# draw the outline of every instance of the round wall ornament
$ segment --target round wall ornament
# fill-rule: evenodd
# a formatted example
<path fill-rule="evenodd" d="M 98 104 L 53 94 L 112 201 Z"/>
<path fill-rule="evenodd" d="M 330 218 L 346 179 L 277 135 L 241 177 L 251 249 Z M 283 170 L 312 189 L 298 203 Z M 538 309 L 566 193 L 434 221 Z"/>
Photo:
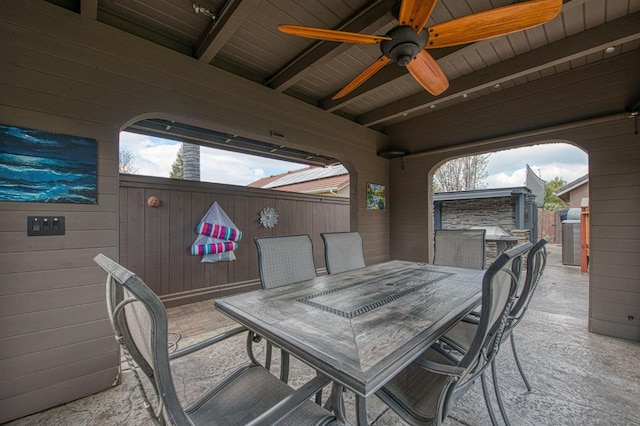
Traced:
<path fill-rule="evenodd" d="M 265 207 L 260 213 L 260 222 L 264 228 L 274 228 L 278 221 L 278 214 L 275 209 L 276 208 L 270 207 Z"/>

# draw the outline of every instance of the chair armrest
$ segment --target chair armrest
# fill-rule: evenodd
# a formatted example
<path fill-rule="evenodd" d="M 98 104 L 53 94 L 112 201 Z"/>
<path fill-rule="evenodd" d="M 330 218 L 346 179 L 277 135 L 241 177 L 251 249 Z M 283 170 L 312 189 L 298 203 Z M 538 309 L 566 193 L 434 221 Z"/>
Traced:
<path fill-rule="evenodd" d="M 475 324 L 479 324 L 480 315 L 475 312 L 471 312 L 465 316 L 461 321 L 462 322 L 470 323 Z"/>
<path fill-rule="evenodd" d="M 192 353 L 222 341 L 230 337 L 234 336 L 243 332 L 248 329 L 245 327 L 237 327 L 202 341 L 177 351 L 169 354 L 169 360 L 173 360 L 175 359 Z"/>
<path fill-rule="evenodd" d="M 273 425 L 279 422 L 308 400 L 314 395 L 321 390 L 332 381 L 328 378 L 322 375 L 318 375 L 303 385 L 294 392 L 282 400 L 267 411 L 250 422 L 245 426 L 252 426 Z"/>
<path fill-rule="evenodd" d="M 422 368 L 426 370 L 434 373 L 446 375 L 451 376 L 460 376 L 464 373 L 465 369 L 461 367 L 453 365 L 447 365 L 438 363 L 421 358 L 417 358 L 413 362 Z"/>

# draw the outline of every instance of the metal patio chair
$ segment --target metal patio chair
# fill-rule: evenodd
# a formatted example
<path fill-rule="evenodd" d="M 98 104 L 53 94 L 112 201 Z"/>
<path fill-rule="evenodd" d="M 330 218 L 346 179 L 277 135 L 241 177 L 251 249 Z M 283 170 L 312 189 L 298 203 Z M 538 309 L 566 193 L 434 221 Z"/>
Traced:
<path fill-rule="evenodd" d="M 337 232 L 335 233 L 320 233 L 324 243 L 324 247 L 325 261 L 328 274 L 333 274 L 366 267 L 363 252 L 363 244 L 361 236 L 358 232 Z"/>
<path fill-rule="evenodd" d="M 255 238 L 258 254 L 258 266 L 262 289 L 268 289 L 315 278 L 317 274 L 314 261 L 312 241 L 307 234 L 299 235 Z M 289 354 L 281 349 L 281 379 L 285 384 L 288 380 L 289 364 Z M 267 341 L 265 367 L 270 370 L 272 355 L 272 344 Z"/>
<path fill-rule="evenodd" d="M 440 229 L 435 231 L 435 238 L 434 258 L 433 263 L 437 265 L 459 267 L 473 269 L 484 269 L 485 261 L 485 229 Z"/>
<path fill-rule="evenodd" d="M 484 274 L 482 288 L 482 310 L 473 340 L 468 351 L 460 358 L 455 360 L 438 351 L 436 344 L 408 366 L 375 394 L 406 422 L 413 425 L 440 425 L 444 421 L 451 406 L 480 378 L 488 410 L 493 424 L 498 424 L 488 396 L 485 371 L 492 362 L 498 351 L 509 312 L 515 296 L 517 278 L 512 271 L 512 262 L 517 261 L 532 247 L 531 243 L 526 243 L 502 253 Z"/>
<path fill-rule="evenodd" d="M 527 255 L 527 269 L 525 278 L 517 290 L 515 302 L 509 314 L 504 332 L 504 338 L 509 337 L 515 363 L 528 391 L 532 390 L 521 364 L 516 347 L 514 330 L 521 321 L 528 308 L 530 302 L 545 268 L 547 255 L 545 246 L 547 241 L 541 238 L 531 249 Z M 441 340 L 445 344 L 462 353 L 466 352 L 470 345 L 477 326 L 477 321 L 472 317 L 466 317 L 449 331 Z M 495 361 L 492 365 L 492 376 L 498 404 L 505 423 L 509 425 L 509 422 L 499 388 L 497 371 Z"/>
<path fill-rule="evenodd" d="M 106 284 L 108 312 L 115 335 L 139 384 L 145 400 L 145 405 L 156 423 L 164 425 L 212 425 L 279 424 L 298 425 L 302 424 L 319 425 L 331 424 L 336 419 L 331 413 L 309 399 L 331 381 L 318 375 L 297 390 L 291 388 L 253 360 L 246 365 L 239 368 L 204 394 L 195 402 L 185 409 L 177 397 L 170 366 L 170 361 L 208 347 L 247 330 L 241 326 L 169 355 L 167 317 L 163 303 L 138 276 L 100 253 L 93 260 L 108 273 Z M 144 389 L 151 388 L 156 397 L 150 399 L 150 392 Z M 144 377 L 148 378 L 146 387 L 141 381 Z"/>

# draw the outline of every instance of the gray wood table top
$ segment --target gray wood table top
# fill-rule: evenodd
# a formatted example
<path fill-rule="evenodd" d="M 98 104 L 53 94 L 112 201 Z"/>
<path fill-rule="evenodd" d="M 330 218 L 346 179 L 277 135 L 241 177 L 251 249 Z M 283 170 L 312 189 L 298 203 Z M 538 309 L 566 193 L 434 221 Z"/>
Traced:
<path fill-rule="evenodd" d="M 260 290 L 214 301 L 217 309 L 299 358 L 362 397 L 370 396 L 426 349 L 449 328 L 481 302 L 481 284 L 484 271 L 438 266 L 429 264 L 401 261 L 391 261 L 339 274 L 322 276 L 314 279 L 267 290 Z"/>

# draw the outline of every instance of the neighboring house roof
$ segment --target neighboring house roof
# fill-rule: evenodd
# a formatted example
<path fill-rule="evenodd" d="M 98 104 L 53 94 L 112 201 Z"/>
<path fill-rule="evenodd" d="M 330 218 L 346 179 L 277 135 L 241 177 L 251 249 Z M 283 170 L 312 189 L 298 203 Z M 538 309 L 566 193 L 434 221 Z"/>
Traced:
<path fill-rule="evenodd" d="M 248 186 L 267 189 L 273 189 L 292 192 L 309 193 L 325 193 L 338 191 L 346 187 L 349 183 L 349 175 L 347 170 L 341 164 L 336 166 L 320 167 L 313 166 L 299 170 L 291 171 L 277 175 L 264 178 L 249 184 Z"/>
<path fill-rule="evenodd" d="M 559 197 L 570 192 L 571 191 L 589 182 L 589 175 L 587 174 L 573 181 L 554 191 L 554 194 Z"/>

